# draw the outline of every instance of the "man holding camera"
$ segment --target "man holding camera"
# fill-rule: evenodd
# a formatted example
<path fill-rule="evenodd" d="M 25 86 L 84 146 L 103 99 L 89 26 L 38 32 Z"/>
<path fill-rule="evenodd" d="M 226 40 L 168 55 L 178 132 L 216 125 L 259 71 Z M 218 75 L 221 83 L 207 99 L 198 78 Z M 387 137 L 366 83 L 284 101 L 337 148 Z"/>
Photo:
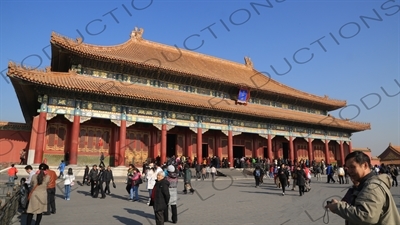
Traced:
<path fill-rule="evenodd" d="M 350 202 L 350 204 L 344 201 L 340 201 L 333 199 L 329 202 L 327 202 L 326 208 L 345 219 L 349 225 L 368 224 L 376 224 L 380 225 L 395 224 L 400 224 L 400 216 L 396 206 L 396 204 L 390 191 L 391 183 L 390 177 L 386 174 L 376 175 L 371 169 L 371 164 L 370 159 L 367 155 L 360 151 L 354 151 L 346 156 L 345 160 L 350 178 L 359 184 L 353 193 Z"/>

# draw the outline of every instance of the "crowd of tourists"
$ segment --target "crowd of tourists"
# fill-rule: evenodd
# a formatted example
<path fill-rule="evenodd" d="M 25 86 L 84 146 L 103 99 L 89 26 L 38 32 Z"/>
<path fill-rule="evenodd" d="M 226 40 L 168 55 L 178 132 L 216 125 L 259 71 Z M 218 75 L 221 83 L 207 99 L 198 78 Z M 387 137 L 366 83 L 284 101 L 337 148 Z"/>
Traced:
<path fill-rule="evenodd" d="M 60 171 L 60 176 L 53 170 L 51 170 L 47 164 L 43 163 L 39 165 L 37 169 L 35 169 L 30 165 L 26 165 L 24 169 L 28 175 L 26 178 L 20 178 L 21 190 L 20 206 L 27 215 L 26 224 L 28 225 L 32 224 L 33 216 L 36 215 L 35 225 L 40 225 L 43 215 L 47 215 L 56 214 L 56 204 L 55 200 L 56 190 L 56 183 L 57 179 L 63 179 L 64 186 L 65 190 L 64 195 L 64 200 L 70 200 L 71 186 L 74 186 L 75 177 L 71 168 L 70 167 L 65 175 L 64 173 L 63 160 L 58 168 Z M 17 175 L 18 171 L 13 164 L 8 171 L 9 179 L 9 183 L 14 183 L 18 177 Z"/>
<path fill-rule="evenodd" d="M 171 156 L 163 165 L 159 165 L 159 156 L 149 163 L 144 163 L 142 171 L 130 164 L 128 169 L 125 183 L 129 201 L 136 202 L 141 201 L 139 197 L 139 188 L 141 184 L 146 185 L 148 196 L 147 205 L 152 206 L 154 210 L 156 224 L 163 224 L 167 222 L 177 223 L 178 219 L 177 205 L 179 177 L 183 178 L 183 194 L 194 193 L 191 183 L 192 177 L 203 180 L 211 177 L 213 181 L 217 172 L 216 168 L 221 168 L 222 163 L 217 156 L 204 158 L 200 165 L 195 157 L 193 161 L 183 156 L 179 157 Z M 318 163 L 314 161 L 310 162 L 306 159 L 297 160 L 277 159 L 272 160 L 243 157 L 235 160 L 234 166 L 238 168 L 254 167 L 253 173 L 256 189 L 264 182 L 264 178 L 273 179 L 276 187 L 282 189 L 282 197 L 288 188 L 294 191 L 298 188 L 299 195 L 303 196 L 306 192 L 311 191 L 312 173 L 317 181 L 321 181 L 321 174 L 327 174 L 327 183 L 350 184 L 350 179 L 353 184 L 341 201 L 333 200 L 327 205 L 328 209 L 346 219 L 347 224 L 352 221 L 361 221 L 362 218 L 351 217 L 343 213 L 357 203 L 355 191 L 359 191 L 363 181 L 355 177 L 354 169 L 348 168 L 348 164 L 342 165 L 327 164 L 323 161 Z M 22 195 L 21 204 L 27 215 L 27 224 L 31 224 L 34 215 L 36 215 L 36 224 L 40 224 L 43 215 L 50 215 L 56 213 L 55 195 L 56 191 L 56 180 L 61 178 L 65 188 L 64 197 L 67 201 L 71 199 L 71 188 L 75 183 L 76 179 L 71 167 L 64 173 L 66 166 L 63 160 L 58 167 L 59 175 L 46 164 L 41 163 L 36 171 L 29 164 L 24 168 L 28 176 L 21 179 L 22 186 L 21 191 Z M 91 169 L 86 166 L 81 185 L 90 185 L 90 195 L 94 198 L 104 199 L 111 194 L 110 184 L 115 186 L 113 173 L 110 166 L 105 167 L 102 162 L 99 166 L 93 165 Z M 399 167 L 382 164 L 369 167 L 370 172 L 369 179 L 374 175 L 380 176 L 380 182 L 389 183 L 388 188 L 398 186 L 397 178 L 399 171 Z M 10 183 L 17 179 L 18 169 L 12 164 L 8 172 Z M 388 221 L 397 221 L 398 217 L 395 216 Z M 196 173 L 192 174 L 191 168 L 195 168 Z M 339 204 L 336 209 L 332 204 Z M 343 201 L 350 205 L 342 205 Z M 350 153 L 346 160 L 352 157 Z M 169 207 L 172 215 L 169 217 Z M 104 161 L 104 157 L 99 160 Z"/>
<path fill-rule="evenodd" d="M 139 186 L 144 182 L 146 182 L 146 188 L 148 191 L 148 198 L 147 205 L 153 206 L 155 215 L 156 224 L 164 224 L 164 222 L 171 222 L 176 224 L 178 220 L 177 204 L 178 196 L 178 177 L 183 177 L 184 188 L 183 193 L 185 194 L 189 193 L 193 194 L 195 191 L 191 186 L 192 173 L 189 165 L 183 160 L 177 160 L 172 156 L 167 162 L 161 166 L 154 162 L 144 164 L 142 172 L 132 164 L 130 164 L 127 172 L 126 187 L 129 196 L 128 201 L 140 201 L 138 194 Z M 171 209 L 171 220 L 169 220 L 169 206 Z"/>

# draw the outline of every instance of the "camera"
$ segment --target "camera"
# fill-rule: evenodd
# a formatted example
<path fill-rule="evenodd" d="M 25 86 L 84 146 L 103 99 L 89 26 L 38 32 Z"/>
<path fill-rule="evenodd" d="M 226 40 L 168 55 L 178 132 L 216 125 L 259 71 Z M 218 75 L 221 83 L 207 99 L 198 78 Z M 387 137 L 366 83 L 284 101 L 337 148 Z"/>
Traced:
<path fill-rule="evenodd" d="M 328 206 L 330 204 L 334 202 L 332 201 L 327 201 L 328 202 L 326 202 Z"/>

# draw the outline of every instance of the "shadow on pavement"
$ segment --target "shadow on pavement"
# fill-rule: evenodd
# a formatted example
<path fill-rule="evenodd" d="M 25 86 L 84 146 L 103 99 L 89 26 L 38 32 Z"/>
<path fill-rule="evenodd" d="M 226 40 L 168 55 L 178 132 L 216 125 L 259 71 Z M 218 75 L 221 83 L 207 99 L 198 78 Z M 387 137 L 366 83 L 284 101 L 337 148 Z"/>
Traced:
<path fill-rule="evenodd" d="M 113 198 L 115 198 L 127 201 L 128 198 L 123 196 L 118 195 L 111 193 L 109 196 Z"/>
<path fill-rule="evenodd" d="M 125 217 L 118 216 L 114 215 L 113 217 L 117 219 L 120 223 L 128 225 L 141 225 L 143 224 L 135 220 Z"/>
<path fill-rule="evenodd" d="M 147 218 L 153 220 L 154 220 L 154 215 L 152 214 L 146 213 L 143 211 L 137 210 L 126 208 L 124 208 L 128 213 L 133 214 L 140 216 L 144 217 L 142 218 Z"/>
<path fill-rule="evenodd" d="M 262 194 L 275 195 L 282 196 L 282 192 L 277 193 L 275 192 L 276 193 L 272 192 L 258 191 L 239 191 L 242 192 L 249 193 Z M 285 192 L 285 196 L 299 196 L 300 198 L 299 194 L 291 194 L 290 191 L 288 195 L 288 192 Z M 298 193 L 297 191 L 296 193 Z"/>

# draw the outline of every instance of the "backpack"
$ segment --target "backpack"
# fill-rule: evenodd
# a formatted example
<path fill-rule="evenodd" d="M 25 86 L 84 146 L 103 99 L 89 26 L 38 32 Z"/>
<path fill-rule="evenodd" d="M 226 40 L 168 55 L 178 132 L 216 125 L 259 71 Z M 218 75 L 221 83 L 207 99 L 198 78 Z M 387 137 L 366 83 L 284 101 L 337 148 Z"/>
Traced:
<path fill-rule="evenodd" d="M 398 172 L 397 168 L 394 168 L 393 173 L 395 176 L 398 176 Z"/>
<path fill-rule="evenodd" d="M 260 174 L 260 170 L 256 170 L 255 172 L 255 176 L 258 177 L 260 177 L 261 173 Z"/>

